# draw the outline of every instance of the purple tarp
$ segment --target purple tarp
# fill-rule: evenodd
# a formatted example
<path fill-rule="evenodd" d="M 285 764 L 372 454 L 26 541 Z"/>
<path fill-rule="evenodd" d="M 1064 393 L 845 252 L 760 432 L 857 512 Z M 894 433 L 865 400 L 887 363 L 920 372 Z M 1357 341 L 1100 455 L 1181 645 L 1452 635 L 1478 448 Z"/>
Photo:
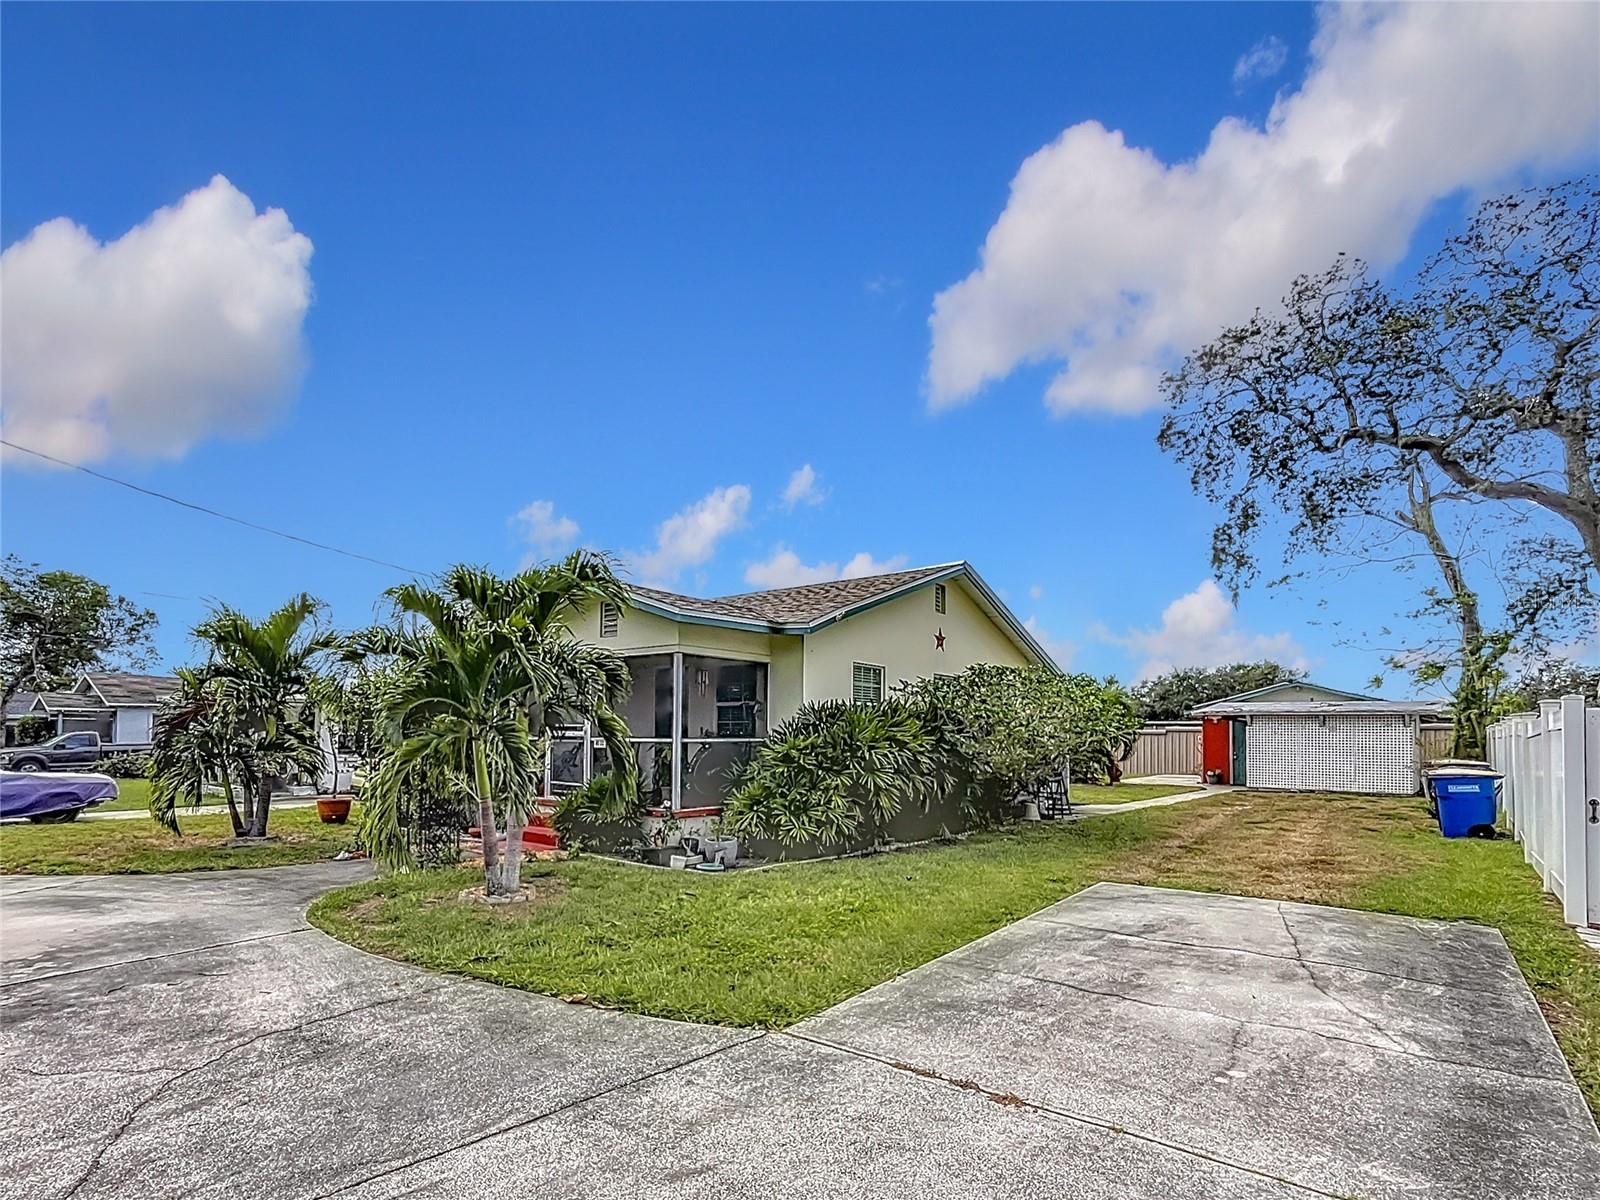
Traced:
<path fill-rule="evenodd" d="M 99 774 L 40 773 L 0 771 L 0 818 L 38 816 L 78 809 L 113 799 L 117 796 L 117 784 L 111 777 Z"/>

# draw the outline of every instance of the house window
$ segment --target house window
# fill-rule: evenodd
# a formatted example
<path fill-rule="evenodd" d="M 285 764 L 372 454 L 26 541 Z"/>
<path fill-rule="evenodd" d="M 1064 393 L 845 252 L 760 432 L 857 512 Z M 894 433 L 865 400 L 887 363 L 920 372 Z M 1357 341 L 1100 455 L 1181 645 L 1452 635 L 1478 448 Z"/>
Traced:
<path fill-rule="evenodd" d="M 936 613 L 944 615 L 947 611 L 947 598 L 946 585 L 942 584 L 935 584 L 934 595 L 934 605 Z"/>
<path fill-rule="evenodd" d="M 608 601 L 602 601 L 600 612 L 599 636 L 603 638 L 613 638 L 617 636 L 620 619 L 620 612 L 618 607 L 615 603 Z"/>
<path fill-rule="evenodd" d="M 852 701 L 857 705 L 875 705 L 882 702 L 884 693 L 884 668 L 876 665 L 859 663 L 854 663 L 853 671 Z"/>

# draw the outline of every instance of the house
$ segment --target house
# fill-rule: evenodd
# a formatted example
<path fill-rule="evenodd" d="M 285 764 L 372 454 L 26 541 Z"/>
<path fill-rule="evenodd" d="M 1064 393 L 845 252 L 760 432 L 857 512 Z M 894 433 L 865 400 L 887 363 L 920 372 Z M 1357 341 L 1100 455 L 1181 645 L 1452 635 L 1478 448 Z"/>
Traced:
<path fill-rule="evenodd" d="M 1275 684 L 1197 706 L 1192 714 L 1201 720 L 1201 778 L 1263 789 L 1409 795 L 1421 790 L 1423 722 L 1447 714 L 1448 704 L 1434 701 L 1388 701 L 1305 682 Z"/>
<path fill-rule="evenodd" d="M 976 663 L 1055 665 L 1046 651 L 969 564 L 957 562 L 873 576 L 713 598 L 692 597 L 640 586 L 629 587 L 630 606 L 603 604 L 584 611 L 571 627 L 579 639 L 612 649 L 627 660 L 634 683 L 625 716 L 639 760 L 641 785 L 653 809 L 678 817 L 704 817 L 721 810 L 730 772 L 768 732 L 806 703 L 836 698 L 867 704 L 882 700 L 899 681 L 959 672 Z M 603 745 L 587 730 L 572 729 L 553 739 L 548 775 L 554 790 L 579 786 L 605 765 Z"/>
<path fill-rule="evenodd" d="M 173 677 L 109 672 L 85 672 L 71 690 L 32 693 L 25 707 L 19 703 L 24 694 L 20 692 L 6 708 L 6 743 L 12 743 L 16 724 L 25 716 L 38 716 L 54 722 L 54 736 L 64 732 L 85 731 L 97 732 L 105 744 L 132 749 L 147 748 L 152 742 L 152 723 L 157 708 L 179 685 Z"/>

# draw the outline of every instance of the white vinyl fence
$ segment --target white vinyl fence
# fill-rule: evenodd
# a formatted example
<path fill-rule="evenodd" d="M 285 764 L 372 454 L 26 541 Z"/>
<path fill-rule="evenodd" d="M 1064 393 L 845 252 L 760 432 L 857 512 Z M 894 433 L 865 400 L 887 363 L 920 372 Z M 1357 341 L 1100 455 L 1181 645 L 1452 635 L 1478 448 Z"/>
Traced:
<path fill-rule="evenodd" d="M 1545 888 L 1561 900 L 1565 920 L 1572 925 L 1600 925 L 1600 708 L 1585 708 L 1581 696 L 1541 701 L 1539 713 L 1519 714 L 1493 724 L 1489 731 L 1489 760 L 1504 777 L 1501 798 L 1503 821 L 1524 847 L 1524 858 L 1541 875 Z"/>

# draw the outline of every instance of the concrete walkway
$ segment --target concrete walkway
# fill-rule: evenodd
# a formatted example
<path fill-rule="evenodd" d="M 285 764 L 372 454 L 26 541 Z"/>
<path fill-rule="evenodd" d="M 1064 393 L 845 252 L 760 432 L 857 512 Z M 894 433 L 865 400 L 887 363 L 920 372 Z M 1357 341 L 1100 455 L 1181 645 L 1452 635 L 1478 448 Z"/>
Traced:
<path fill-rule="evenodd" d="M 1239 789 L 1231 785 L 1196 784 L 1192 776 L 1151 776 L 1125 782 L 1144 784 L 1160 784 L 1177 786 L 1194 785 L 1191 790 L 1160 797 L 1114 804 L 1073 804 L 1075 816 L 1091 816 L 1112 814 L 1133 811 L 1139 809 L 1171 805 L 1231 792 Z"/>
<path fill-rule="evenodd" d="M 1353 1196 L 1577 1200 L 1600 1178 L 1600 1137 L 1499 934 L 1481 928 L 1215 896 L 1101 884 L 780 1033 L 697 1026 L 603 1011 L 416 970 L 342 946 L 306 926 L 300 913 L 317 891 L 365 875 L 365 864 L 322 865 L 175 877 L 0 877 L 0 1049 L 8 1126 L 0 1144 L 0 1195 L 8 1197 L 565 1197 L 1060 1197 L 1179 1200 Z"/>
<path fill-rule="evenodd" d="M 129 809 L 125 810 L 102 811 L 86 810 L 80 814 L 78 820 L 109 820 L 150 819 L 147 809 Z M 228 811 L 226 804 L 206 804 L 193 809 L 182 807 L 178 810 L 180 819 L 190 816 L 207 815 L 225 815 Z M 273 800 L 271 806 L 272 811 L 313 807 L 317 804 L 315 798 L 307 799 L 295 799 Z"/>

